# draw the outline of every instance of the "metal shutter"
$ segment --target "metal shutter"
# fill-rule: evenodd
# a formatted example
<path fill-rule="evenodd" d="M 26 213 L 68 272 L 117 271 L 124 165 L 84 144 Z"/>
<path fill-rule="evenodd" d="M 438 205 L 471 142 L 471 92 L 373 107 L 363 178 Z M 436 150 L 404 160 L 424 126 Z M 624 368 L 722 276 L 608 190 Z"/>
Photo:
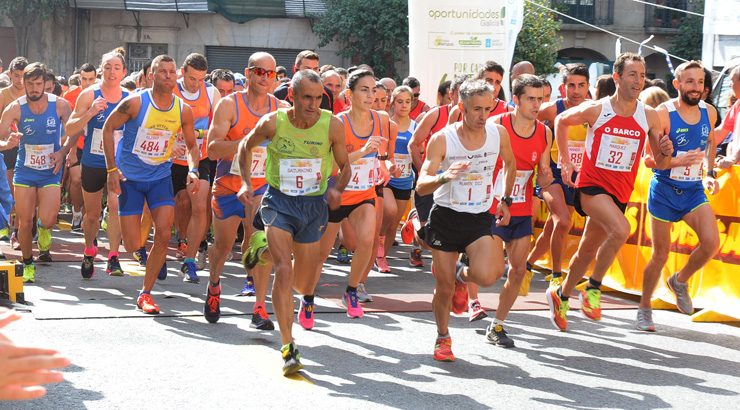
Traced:
<path fill-rule="evenodd" d="M 234 72 L 243 74 L 249 58 L 253 53 L 261 51 L 269 53 L 275 57 L 278 66 L 284 66 L 289 74 L 291 74 L 293 65 L 297 54 L 304 50 L 296 49 L 281 49 L 241 47 L 206 46 L 206 56 L 208 60 L 209 71 L 219 68 L 224 68 L 229 69 Z"/>

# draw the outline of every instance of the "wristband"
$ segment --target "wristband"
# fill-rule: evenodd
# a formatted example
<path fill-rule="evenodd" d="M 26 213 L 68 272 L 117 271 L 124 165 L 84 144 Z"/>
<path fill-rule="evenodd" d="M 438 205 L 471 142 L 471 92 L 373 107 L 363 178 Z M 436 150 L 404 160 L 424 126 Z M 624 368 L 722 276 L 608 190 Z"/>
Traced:
<path fill-rule="evenodd" d="M 716 179 L 717 175 L 716 171 L 713 169 L 706 171 L 706 175 L 709 177 L 713 177 L 711 178 Z"/>
<path fill-rule="evenodd" d="M 116 167 L 112 167 L 114 168 L 107 169 L 107 173 L 110 173 L 108 174 L 118 171 L 118 168 Z"/>
<path fill-rule="evenodd" d="M 387 155 L 377 156 L 378 161 L 379 160 L 384 160 L 382 161 L 388 160 L 388 155 L 386 154 Z"/>
<path fill-rule="evenodd" d="M 199 169 L 197 168 L 191 168 L 189 172 L 194 174 L 199 175 Z"/>
<path fill-rule="evenodd" d="M 441 185 L 446 184 L 444 183 L 450 182 L 442 175 L 444 174 L 439 174 L 437 177 L 437 182 Z"/>

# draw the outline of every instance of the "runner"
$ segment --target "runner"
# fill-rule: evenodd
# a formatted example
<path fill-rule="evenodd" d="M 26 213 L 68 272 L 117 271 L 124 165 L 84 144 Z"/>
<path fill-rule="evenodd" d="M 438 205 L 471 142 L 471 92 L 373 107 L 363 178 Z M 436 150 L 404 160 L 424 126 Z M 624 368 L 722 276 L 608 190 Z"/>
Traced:
<path fill-rule="evenodd" d="M 342 90 L 342 78 L 335 70 L 328 70 L 321 75 L 323 86 L 331 92 L 334 102 L 332 110 L 334 114 L 338 114 L 348 108 L 340 97 Z"/>
<path fill-rule="evenodd" d="M 372 72 L 365 69 L 359 69 L 352 72 L 348 80 L 349 97 L 351 102 L 351 109 L 339 116 L 343 124 L 348 156 L 352 171 L 352 178 L 342 195 L 340 208 L 329 211 L 328 219 L 329 224 L 321 240 L 321 262 L 325 260 L 331 251 L 341 223 L 346 217 L 357 237 L 356 245 L 352 259 L 348 283 L 342 298 L 348 317 L 359 318 L 364 314 L 360 301 L 360 295 L 367 303 L 373 300 L 368 294 L 362 281 L 372 267 L 377 248 L 373 248 L 376 238 L 376 172 L 378 152 L 387 148 L 390 131 L 390 120 L 386 112 L 376 111 L 371 109 L 375 99 L 376 83 Z M 304 305 L 309 305 L 320 277 L 323 266 L 319 264 L 316 268 L 312 283 L 301 283 L 296 287 L 309 289 L 309 293 L 304 293 Z M 307 324 L 313 327 L 313 317 L 301 325 Z M 384 160 L 380 165 L 385 169 Z"/>
<path fill-rule="evenodd" d="M 494 91 L 494 105 L 490 115 L 491 116 L 499 115 L 512 110 L 514 108 L 508 106 L 505 101 L 498 98 L 498 96 L 502 94 L 501 85 L 504 75 L 504 67 L 494 61 L 488 60 L 479 71 L 476 79 L 484 81 L 493 87 Z M 449 114 L 448 125 L 462 120 L 462 108 L 460 102 L 452 108 Z"/>
<path fill-rule="evenodd" d="M 194 119 L 192 109 L 173 93 L 177 78 L 175 61 L 169 55 L 159 55 L 152 61 L 153 84 L 152 88 L 130 96 L 122 101 L 105 122 L 103 130 L 103 143 L 106 160 L 108 190 L 119 197 L 119 209 L 122 237 L 127 250 L 136 254 L 146 267 L 142 289 L 137 298 L 137 307 L 147 314 L 158 314 L 160 310 L 150 294 L 157 279 L 165 279 L 167 274 L 165 260 L 174 217 L 174 195 L 172 186 L 171 165 L 172 148 L 178 132 L 182 130 L 188 152 L 188 164 L 190 171 L 187 176 L 187 190 L 196 192 L 199 188 L 198 179 L 199 150 L 194 133 Z M 148 256 L 140 231 L 143 207 L 145 200 L 150 210 L 155 228 L 152 248 Z M 114 131 L 125 126 L 122 140 L 115 145 Z"/>
<path fill-rule="evenodd" d="M 39 261 L 50 262 L 51 232 L 59 214 L 61 171 L 66 155 L 74 143 L 72 139 L 65 140 L 63 125 L 69 118 L 71 110 L 67 102 L 43 91 L 47 70 L 42 63 L 33 63 L 26 66 L 23 73 L 23 85 L 25 89 L 25 95 L 10 103 L 3 113 L 0 122 L 0 139 L 5 148 L 18 147 L 14 178 L 16 209 L 18 221 L 18 238 L 20 242 L 24 267 L 23 278 L 24 282 L 35 282 L 36 269 L 33 261 L 32 246 L 34 217 L 38 215 L 38 237 Z M 13 123 L 19 124 L 19 132 L 11 132 L 10 128 Z"/>
<path fill-rule="evenodd" d="M 432 304 L 438 333 L 434 351 L 434 359 L 440 361 L 455 361 L 448 326 L 450 309 L 457 314 L 462 313 L 467 306 L 467 283 L 491 286 L 504 272 L 503 246 L 499 238 L 490 236 L 493 224 L 504 226 L 509 223 L 509 204 L 516 174 L 515 160 L 505 128 L 495 123 L 485 123 L 494 104 L 493 88 L 482 81 L 475 80 L 464 83 L 459 91 L 463 105 L 463 121 L 446 127 L 431 138 L 417 184 L 419 195 L 434 194 L 434 202 L 429 221 L 422 231 L 423 238 L 432 249 L 433 271 L 436 283 Z M 488 211 L 493 201 L 493 170 L 499 154 L 503 160 L 505 169 L 504 195 L 494 217 Z M 463 251 L 469 256 L 470 267 L 466 268 L 457 259 Z"/>
<path fill-rule="evenodd" d="M 225 97 L 230 94 L 234 92 L 234 85 L 235 81 L 233 73 L 229 70 L 225 69 L 216 69 L 211 72 L 210 76 L 210 80 L 213 85 L 219 92 L 221 98 Z"/>
<path fill-rule="evenodd" d="M 512 83 L 512 94 L 515 107 L 513 112 L 502 114 L 487 121 L 505 126 L 516 161 L 516 178 L 509 210 L 511 217 L 507 226 L 492 226 L 492 235 L 499 238 L 505 243 L 509 267 L 506 281 L 501 291 L 495 317 L 489 326 L 486 333 L 488 342 L 507 348 L 514 347 L 514 341 L 508 336 L 504 326 L 504 322 L 518 295 L 526 274 L 526 261 L 532 235 L 533 189 L 532 179 L 536 168 L 540 169 L 536 179 L 541 186 L 548 186 L 553 180 L 548 158 L 552 141 L 552 133 L 537 117 L 543 98 L 543 84 L 536 76 L 529 74 L 520 74 Z M 503 177 L 499 170 L 501 165 L 497 164 L 494 192 L 498 199 L 503 186 Z M 490 210 L 491 214 L 496 211 L 498 200 L 496 200 Z M 501 245 L 497 239 L 496 245 Z"/>
<path fill-rule="evenodd" d="M 459 104 L 459 89 L 468 76 L 456 76 L 451 86 L 451 101 L 449 105 L 436 107 L 432 109 L 423 117 L 414 131 L 408 145 L 408 150 L 412 160 L 413 170 L 417 173 L 426 157 L 426 150 L 431 136 L 437 133 L 447 125 L 450 111 Z M 409 214 L 401 234 L 407 232 L 404 239 L 405 243 L 413 243 L 409 258 L 410 265 L 416 267 L 423 267 L 421 243 L 414 235 L 428 220 L 429 213 L 433 204 L 433 195 L 420 196 L 416 191 L 414 197 L 414 207 Z"/>
<path fill-rule="evenodd" d="M 25 57 L 15 57 L 10 63 L 8 67 L 8 72 L 11 82 L 9 86 L 0 90 L 0 113 L 2 113 L 12 102 L 25 95 L 25 89 L 23 85 L 23 79 L 24 71 L 28 63 Z M 13 180 L 15 165 L 18 152 L 18 148 L 14 147 L 1 150 L 6 168 L 6 176 L 12 193 L 14 191 Z M 10 240 L 12 249 L 16 250 L 20 249 L 20 244 L 17 237 L 17 221 L 11 218 L 10 226 L 13 230 L 10 236 Z M 10 129 L 17 132 L 17 124 L 13 124 Z"/>
<path fill-rule="evenodd" d="M 252 150 L 268 140 L 265 177 L 268 185 L 260 209 L 261 218 L 265 223 L 265 229 L 269 250 L 275 265 L 272 299 L 281 335 L 284 376 L 295 373 L 304 367 L 292 336 L 293 308 L 291 288 L 299 282 L 312 281 L 316 271 L 321 265 L 319 241 L 326 226 L 328 215 L 327 208 L 336 209 L 340 206 L 342 192 L 350 179 L 351 173 L 347 157 L 342 123 L 329 112 L 320 109 L 323 91 L 320 77 L 314 71 L 304 70 L 296 73 L 291 80 L 291 87 L 295 96 L 294 107 L 265 115 L 239 146 L 238 155 L 242 178 L 242 187 L 237 195 L 245 206 L 249 206 L 254 193 L 251 177 Z M 332 156 L 340 171 L 334 186 L 327 188 L 332 166 Z M 300 292 L 305 290 L 296 285 L 296 290 Z M 299 314 L 304 311 L 303 304 Z"/>
<path fill-rule="evenodd" d="M 209 223 L 208 212 L 209 194 L 210 162 L 206 154 L 207 133 L 213 113 L 213 108 L 220 98 L 219 90 L 204 81 L 206 76 L 208 67 L 206 58 L 194 52 L 186 58 L 182 67 L 183 77 L 174 90 L 174 94 L 189 106 L 193 112 L 196 135 L 200 153 L 198 190 L 186 189 L 187 179 L 189 174 L 188 161 L 184 153 L 178 157 L 173 155 L 172 176 L 173 190 L 175 194 L 175 212 L 179 237 L 178 241 L 177 258 L 183 258 L 181 269 L 184 281 L 197 284 L 200 280 L 197 274 L 196 256 L 199 250 L 205 255 L 206 245 L 203 241 Z M 183 146 L 182 136 L 178 136 L 174 146 Z"/>
<path fill-rule="evenodd" d="M 414 77 L 409 76 L 403 80 L 402 85 L 406 86 L 412 89 L 413 95 L 411 110 L 409 115 L 411 119 L 416 121 L 419 116 L 427 112 L 431 109 L 426 103 L 419 99 L 420 95 L 420 84 L 419 80 Z"/>
<path fill-rule="evenodd" d="M 294 74 L 303 70 L 310 70 L 318 73 L 320 65 L 319 62 L 319 55 L 311 50 L 304 50 L 297 55 L 295 61 L 293 69 Z M 292 105 L 293 103 L 293 94 L 290 88 L 291 82 L 285 82 L 277 87 L 274 91 L 274 95 L 280 99 L 286 101 Z M 324 95 L 322 96 L 321 109 L 332 111 L 333 109 L 333 100 L 331 96 L 331 91 L 324 87 Z"/>
<path fill-rule="evenodd" d="M 251 226 L 263 194 L 267 188 L 265 177 L 266 143 L 254 148 L 251 157 L 250 172 L 253 195 L 249 206 L 244 206 L 236 196 L 242 186 L 238 159 L 234 158 L 240 142 L 257 124 L 264 115 L 277 110 L 281 102 L 285 108 L 290 105 L 269 94 L 275 75 L 276 62 L 273 56 L 267 53 L 259 52 L 251 55 L 245 72 L 250 85 L 247 91 L 237 92 L 224 99 L 217 105 L 209 133 L 208 152 L 210 157 L 216 160 L 216 178 L 214 182 L 212 204 L 213 214 L 214 242 L 210 252 L 210 282 L 204 314 L 208 322 L 215 323 L 220 319 L 220 290 L 219 283 L 224 264 L 233 246 L 240 222 L 244 224 L 244 236 L 248 239 L 253 230 Z M 265 302 L 272 266 L 267 264 L 255 265 L 248 274 L 245 294 L 256 295 L 251 326 L 263 330 L 273 330 L 274 326 L 266 311 Z M 255 233 L 253 243 L 264 237 L 264 232 Z"/>
<path fill-rule="evenodd" d="M 733 133 L 735 140 L 738 138 L 733 131 L 737 119 L 740 118 L 740 63 L 730 71 L 729 75 L 731 87 L 731 95 L 734 95 L 737 99 L 727 111 L 720 126 L 714 129 L 714 139 L 715 145 L 721 144 L 727 137 L 731 133 Z"/>
<path fill-rule="evenodd" d="M 102 131 L 105 121 L 119 103 L 130 94 L 120 86 L 120 81 L 126 74 L 125 57 L 116 50 L 102 56 L 101 65 L 103 72 L 102 82 L 98 85 L 94 85 L 81 93 L 69 121 L 66 125 L 66 131 L 72 135 L 79 135 L 84 129 L 84 147 L 80 156 L 84 209 L 83 229 L 85 241 L 81 271 L 82 278 L 91 279 L 95 272 L 94 262 L 97 251 L 95 240 L 100 227 L 99 219 L 102 211 L 102 196 L 107 180 Z M 123 271 L 118 259 L 121 236 L 120 221 L 118 215 L 118 197 L 109 191 L 107 196 L 109 253 L 106 270 L 110 276 L 123 276 Z M 114 134 L 116 140 L 120 139 L 123 129 L 117 129 Z"/>
<path fill-rule="evenodd" d="M 547 205 L 549 212 L 545 225 L 528 257 L 526 275 L 519 295 L 527 295 L 533 274 L 532 265 L 549 251 L 552 264 L 551 283 L 555 285 L 562 283 L 562 258 L 567 242 L 567 237 L 572 225 L 572 221 L 575 189 L 564 182 L 561 176 L 561 167 L 558 148 L 557 144 L 552 144 L 549 164 L 555 182 L 545 189 L 538 184 L 535 191 L 540 198 L 544 200 Z M 563 81 L 566 95 L 565 99 L 558 98 L 553 102 L 542 107 L 538 115 L 538 120 L 554 129 L 556 117 L 568 109 L 579 106 L 586 100 L 589 83 L 589 75 L 588 68 L 582 64 L 568 65 L 563 72 Z M 567 142 L 567 155 L 575 168 L 571 182 L 575 181 L 583 159 L 588 128 L 586 123 L 568 127 L 566 136 Z"/>
<path fill-rule="evenodd" d="M 682 62 L 676 69 L 673 85 L 679 92 L 679 97 L 668 101 L 659 106 L 657 110 L 663 130 L 677 149 L 671 159 L 671 169 L 655 169 L 649 190 L 647 206 L 651 216 L 652 255 L 644 270 L 642 294 L 635 328 L 644 331 L 656 331 L 652 318 L 651 298 L 669 255 L 672 223 L 684 220 L 695 233 L 698 243 L 683 267 L 667 279 L 667 286 L 675 295 L 678 310 L 686 314 L 693 314 L 693 307 L 686 283 L 696 271 L 700 269 L 715 256 L 721 245 L 715 215 L 709 204 L 704 190 L 705 185 L 711 195 L 717 194 L 719 188 L 713 168 L 716 148 L 713 138 L 713 129 L 717 116 L 716 109 L 701 100 L 705 80 L 703 65 L 697 61 Z M 702 180 L 702 167 L 707 174 Z M 646 165 L 653 162 L 646 158 Z"/>
<path fill-rule="evenodd" d="M 645 82 L 645 63 L 642 57 L 633 53 L 622 53 L 615 61 L 613 69 L 617 91 L 613 96 L 599 100 L 592 104 L 583 104 L 558 116 L 555 123 L 557 147 L 568 147 L 567 135 L 568 127 L 588 123 L 589 127 L 584 158 L 575 185 L 570 181 L 575 167 L 565 149 L 559 149 L 562 179 L 569 185 L 576 187 L 574 206 L 578 213 L 588 217 L 578 249 L 570 261 L 568 277 L 561 286 L 550 286 L 546 293 L 551 315 L 551 320 L 555 327 L 563 332 L 567 330 L 568 297 L 584 275 L 592 261 L 596 262 L 587 287 L 580 295 L 582 310 L 585 316 L 593 320 L 601 320 L 600 297 L 601 280 L 630 234 L 630 226 L 624 212 L 633 188 L 644 143 L 648 139 L 658 167 L 668 167 L 673 150 L 670 138 L 662 133 L 659 117 L 655 110 L 636 100 Z"/>

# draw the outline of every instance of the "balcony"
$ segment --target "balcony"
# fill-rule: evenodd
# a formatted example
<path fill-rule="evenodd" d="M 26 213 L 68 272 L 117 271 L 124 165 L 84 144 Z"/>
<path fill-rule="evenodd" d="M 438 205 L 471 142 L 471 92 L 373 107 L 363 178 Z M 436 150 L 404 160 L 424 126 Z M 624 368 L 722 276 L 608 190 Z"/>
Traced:
<path fill-rule="evenodd" d="M 614 0 L 553 0 L 553 5 L 560 11 L 572 17 L 588 23 L 601 26 L 613 24 L 614 6 Z M 565 17 L 561 17 L 562 24 L 581 24 L 576 21 Z"/>
<path fill-rule="evenodd" d="M 686 15 L 685 13 L 668 9 L 657 7 L 650 5 L 645 5 L 645 21 L 644 26 L 647 32 L 659 32 L 668 33 L 677 32 L 682 20 Z M 690 10 L 690 3 L 695 3 L 688 0 L 655 0 L 656 4 L 684 10 Z"/>

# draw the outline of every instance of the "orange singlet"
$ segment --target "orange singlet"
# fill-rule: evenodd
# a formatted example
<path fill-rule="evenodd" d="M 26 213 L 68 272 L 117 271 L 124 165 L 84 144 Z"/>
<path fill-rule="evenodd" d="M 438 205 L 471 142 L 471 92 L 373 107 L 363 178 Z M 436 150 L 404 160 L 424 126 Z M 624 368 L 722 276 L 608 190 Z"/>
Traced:
<path fill-rule="evenodd" d="M 376 198 L 377 195 L 375 189 L 377 162 L 377 150 L 351 163 L 352 171 L 352 177 L 341 197 L 341 206 L 354 205 L 366 200 Z M 365 145 L 369 137 L 374 136 L 384 136 L 379 113 L 370 109 L 371 118 L 373 125 L 371 132 L 366 136 L 358 136 L 353 129 L 351 121 L 347 112 L 340 114 L 340 118 L 344 125 L 346 146 L 349 153 L 359 150 Z"/>

